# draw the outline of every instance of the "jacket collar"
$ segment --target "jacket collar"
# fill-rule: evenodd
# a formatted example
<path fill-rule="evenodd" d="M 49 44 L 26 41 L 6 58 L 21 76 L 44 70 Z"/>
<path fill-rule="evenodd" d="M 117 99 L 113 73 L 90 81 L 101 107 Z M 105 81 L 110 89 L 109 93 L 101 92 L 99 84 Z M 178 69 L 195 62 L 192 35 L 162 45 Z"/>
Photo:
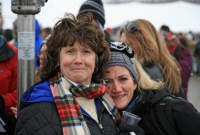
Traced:
<path fill-rule="evenodd" d="M 4 61 L 9 59 L 16 55 L 14 51 L 10 48 L 6 42 L 4 42 L 4 43 L 0 48 L 0 61 Z"/>

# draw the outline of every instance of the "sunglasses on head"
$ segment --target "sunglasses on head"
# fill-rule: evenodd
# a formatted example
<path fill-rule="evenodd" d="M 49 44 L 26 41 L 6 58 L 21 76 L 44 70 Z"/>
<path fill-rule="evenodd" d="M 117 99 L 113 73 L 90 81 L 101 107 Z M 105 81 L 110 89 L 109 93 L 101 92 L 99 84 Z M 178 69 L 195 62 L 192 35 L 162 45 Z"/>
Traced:
<path fill-rule="evenodd" d="M 140 33 L 140 30 L 138 26 L 137 22 L 136 22 L 132 21 L 134 22 L 129 22 L 125 27 L 127 31 L 131 33 L 135 31 L 139 31 Z"/>

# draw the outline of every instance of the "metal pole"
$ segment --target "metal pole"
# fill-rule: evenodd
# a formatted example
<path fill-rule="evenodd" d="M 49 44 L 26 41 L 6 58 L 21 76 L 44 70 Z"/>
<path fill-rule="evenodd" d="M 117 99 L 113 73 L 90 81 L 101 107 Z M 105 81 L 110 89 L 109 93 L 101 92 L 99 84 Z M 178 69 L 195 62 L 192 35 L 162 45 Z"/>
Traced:
<path fill-rule="evenodd" d="M 18 99 L 22 98 L 21 97 L 21 95 L 30 87 L 34 84 L 34 80 L 35 72 L 34 68 L 35 50 L 35 15 L 18 15 L 17 18 L 18 36 Z M 19 100 L 18 101 L 18 105 L 19 104 Z"/>
<path fill-rule="evenodd" d="M 19 107 L 19 102 L 23 93 L 34 84 L 35 72 L 34 66 L 35 54 L 35 14 L 39 13 L 40 11 L 40 5 L 43 1 L 44 4 L 44 0 L 12 0 L 11 3 L 11 9 L 13 13 L 17 14 L 17 19 L 18 39 L 18 109 Z"/>

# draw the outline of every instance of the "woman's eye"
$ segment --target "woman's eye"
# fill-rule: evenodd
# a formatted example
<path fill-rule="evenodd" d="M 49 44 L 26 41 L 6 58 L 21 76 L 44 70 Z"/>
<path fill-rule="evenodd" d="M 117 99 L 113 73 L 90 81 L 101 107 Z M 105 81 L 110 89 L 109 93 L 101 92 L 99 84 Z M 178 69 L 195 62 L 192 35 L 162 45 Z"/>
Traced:
<path fill-rule="evenodd" d="M 120 78 L 120 81 L 125 81 L 129 79 L 126 78 Z"/>
<path fill-rule="evenodd" d="M 67 52 L 66 50 L 66 53 L 71 54 L 74 52 L 72 50 L 68 50 Z"/>
<path fill-rule="evenodd" d="M 105 80 L 105 83 L 108 85 L 110 82 L 111 81 Z"/>
<path fill-rule="evenodd" d="M 89 50 L 85 50 L 84 49 L 83 53 L 87 54 L 91 52 Z"/>

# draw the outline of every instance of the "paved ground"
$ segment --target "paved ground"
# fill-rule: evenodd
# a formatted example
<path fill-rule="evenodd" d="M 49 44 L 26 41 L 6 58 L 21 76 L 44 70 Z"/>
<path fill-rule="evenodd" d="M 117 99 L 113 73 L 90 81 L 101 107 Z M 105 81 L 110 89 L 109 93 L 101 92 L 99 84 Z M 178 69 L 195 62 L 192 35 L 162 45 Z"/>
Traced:
<path fill-rule="evenodd" d="M 188 101 L 192 103 L 199 112 L 200 112 L 200 79 L 198 79 L 196 75 L 194 75 L 190 77 L 189 84 L 188 97 Z"/>

